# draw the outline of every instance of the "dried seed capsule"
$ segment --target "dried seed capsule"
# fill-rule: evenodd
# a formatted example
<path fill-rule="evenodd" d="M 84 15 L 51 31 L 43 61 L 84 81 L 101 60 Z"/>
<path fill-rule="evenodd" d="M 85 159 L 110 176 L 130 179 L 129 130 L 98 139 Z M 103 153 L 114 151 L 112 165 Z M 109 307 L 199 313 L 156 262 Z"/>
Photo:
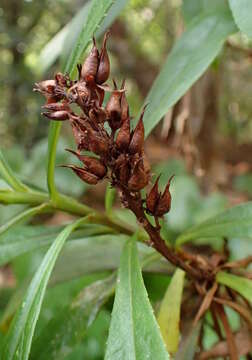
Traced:
<path fill-rule="evenodd" d="M 101 50 L 98 68 L 96 76 L 96 83 L 100 85 L 102 84 L 108 79 L 110 71 L 110 63 L 106 47 L 107 40 L 109 36 L 109 32 L 106 32 L 104 36 L 103 43 Z"/>
<path fill-rule="evenodd" d="M 147 172 L 146 171 L 144 167 L 144 163 L 142 159 L 140 159 L 136 164 L 133 170 L 132 175 L 129 180 L 128 182 L 128 186 L 129 190 L 134 191 L 139 191 L 145 187 L 148 184 L 149 180 L 149 173 Z"/>
<path fill-rule="evenodd" d="M 128 148 L 130 141 L 130 117 L 126 118 L 118 132 L 116 140 L 116 144 L 119 149 L 121 150 L 125 150 Z"/>
<path fill-rule="evenodd" d="M 159 175 L 148 195 L 146 197 L 146 202 L 147 212 L 151 214 L 155 214 L 155 210 L 160 197 L 160 194 L 158 190 L 158 184 L 160 176 L 161 175 Z"/>
<path fill-rule="evenodd" d="M 104 155 L 108 152 L 109 146 L 107 141 L 108 140 L 103 137 L 102 137 L 94 130 L 88 127 L 87 132 L 89 144 L 89 150 L 93 152 L 98 155 Z"/>
<path fill-rule="evenodd" d="M 144 127 L 143 120 L 144 112 L 146 108 L 146 105 L 143 110 L 137 125 L 133 133 L 131 141 L 129 147 L 129 151 L 131 154 L 140 153 L 142 152 L 144 143 Z"/>
<path fill-rule="evenodd" d="M 96 46 L 96 42 L 94 36 L 93 38 L 93 46 L 90 53 L 84 62 L 82 66 L 81 75 L 81 79 L 85 80 L 87 82 L 91 82 L 95 79 L 97 72 L 99 60 L 99 54 L 98 50 Z"/>
<path fill-rule="evenodd" d="M 81 168 L 73 165 L 62 165 L 62 167 L 70 168 L 85 182 L 91 185 L 94 185 L 98 183 L 99 179 L 96 175 L 92 174 L 84 169 Z"/>
<path fill-rule="evenodd" d="M 44 112 L 41 114 L 52 120 L 60 121 L 64 121 L 69 119 L 69 115 L 68 111 L 62 110 L 61 111 L 49 112 L 51 113 Z"/>
<path fill-rule="evenodd" d="M 59 72 L 56 74 L 55 75 L 55 80 L 57 84 L 58 85 L 62 87 L 67 87 L 67 83 L 66 76 L 63 74 Z"/>
<path fill-rule="evenodd" d="M 169 179 L 165 189 L 158 202 L 157 206 L 155 210 L 155 215 L 160 217 L 162 216 L 170 210 L 171 206 L 171 198 L 170 189 L 169 191 L 171 181 L 174 176 L 173 174 Z"/>
<path fill-rule="evenodd" d="M 76 156 L 77 156 L 80 161 L 84 164 L 87 170 L 101 179 L 102 178 L 106 175 L 107 171 L 107 169 L 99 159 L 93 157 L 82 155 L 81 154 L 70 149 L 65 149 Z"/>
<path fill-rule="evenodd" d="M 58 111 L 63 110 L 70 111 L 70 107 L 69 107 L 68 103 L 64 102 L 57 102 L 55 103 L 50 103 L 43 106 L 41 107 L 43 108 L 50 111 Z"/>
<path fill-rule="evenodd" d="M 121 118 L 123 123 L 127 118 L 130 118 L 129 113 L 129 106 L 126 97 L 125 91 L 122 93 L 121 100 Z M 125 90 L 125 80 L 122 82 L 121 89 L 121 90 Z"/>
<path fill-rule="evenodd" d="M 108 121 L 111 128 L 111 129 L 116 130 L 121 126 L 121 103 L 120 105 L 121 97 L 121 91 L 115 90 L 114 90 L 111 95 L 109 100 L 107 104 L 106 103 L 106 108 L 105 108 L 108 115 Z"/>
<path fill-rule="evenodd" d="M 35 83 L 35 87 L 34 87 L 33 91 L 42 93 L 44 95 L 48 94 L 49 95 L 54 95 L 54 93 L 56 85 L 56 81 L 54 80 L 45 80 L 38 83 Z"/>

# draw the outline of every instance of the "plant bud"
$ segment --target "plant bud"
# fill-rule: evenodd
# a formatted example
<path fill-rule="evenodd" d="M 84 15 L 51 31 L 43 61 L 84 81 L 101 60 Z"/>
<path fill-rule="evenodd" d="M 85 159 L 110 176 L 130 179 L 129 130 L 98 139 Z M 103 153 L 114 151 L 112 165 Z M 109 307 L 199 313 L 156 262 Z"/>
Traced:
<path fill-rule="evenodd" d="M 41 114 L 52 120 L 60 121 L 64 121 L 69 119 L 69 115 L 68 111 L 62 110 L 60 111 L 50 112 L 46 113 L 48 112 L 44 112 Z"/>
<path fill-rule="evenodd" d="M 119 150 L 125 150 L 128 148 L 130 141 L 130 117 L 126 118 L 118 132 L 116 140 L 116 144 Z"/>
<path fill-rule="evenodd" d="M 142 159 L 140 159 L 136 164 L 133 170 L 132 176 L 130 178 L 128 184 L 128 188 L 132 191 L 139 191 L 145 187 L 148 184 L 149 180 L 149 172 L 146 171 L 144 167 L 144 163 Z"/>
<path fill-rule="evenodd" d="M 90 53 L 86 59 L 82 66 L 81 74 L 81 78 L 87 82 L 91 82 L 95 79 L 97 72 L 99 60 L 99 54 L 98 50 L 96 46 L 96 42 L 94 36 L 93 39 L 93 46 Z"/>
<path fill-rule="evenodd" d="M 158 216 L 162 216 L 166 213 L 170 211 L 171 205 L 171 198 L 170 189 L 169 191 L 171 181 L 174 176 L 173 174 L 169 179 L 165 189 L 159 200 L 155 211 L 155 215 Z"/>
<path fill-rule="evenodd" d="M 96 158 L 83 155 L 70 149 L 66 149 L 67 151 L 72 153 L 73 154 L 78 157 L 78 158 L 85 166 L 87 170 L 101 179 L 102 178 L 106 175 L 107 171 L 107 169 L 102 163 L 99 159 Z"/>
<path fill-rule="evenodd" d="M 156 181 L 146 198 L 146 202 L 147 212 L 151 214 L 155 214 L 155 210 L 160 197 L 160 194 L 158 190 L 158 184 L 160 176 L 161 175 L 159 175 Z"/>
<path fill-rule="evenodd" d="M 137 125 L 133 133 L 133 134 L 129 147 L 129 151 L 131 154 L 140 153 L 142 152 L 144 143 L 144 127 L 143 120 L 144 112 L 146 108 L 146 105 L 143 109 L 143 110 Z"/>
<path fill-rule="evenodd" d="M 84 169 L 81 168 L 73 165 L 62 165 L 62 167 L 70 168 L 85 182 L 91 185 L 94 185 L 98 183 L 99 179 L 96 175 L 92 174 Z"/>
<path fill-rule="evenodd" d="M 98 68 L 96 76 L 96 83 L 100 85 L 102 84 L 108 79 L 110 71 L 110 63 L 106 47 L 107 40 L 109 35 L 109 32 L 106 32 L 104 36 L 103 43 L 101 50 Z"/>

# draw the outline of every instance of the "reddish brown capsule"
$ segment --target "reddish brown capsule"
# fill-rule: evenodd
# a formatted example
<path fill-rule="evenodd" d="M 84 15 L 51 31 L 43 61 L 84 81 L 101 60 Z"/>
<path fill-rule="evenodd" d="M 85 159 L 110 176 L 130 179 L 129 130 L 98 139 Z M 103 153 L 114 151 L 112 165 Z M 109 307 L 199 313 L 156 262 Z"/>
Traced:
<path fill-rule="evenodd" d="M 98 183 L 99 179 L 96 175 L 92 174 L 84 169 L 81 168 L 73 165 L 62 165 L 62 167 L 70 168 L 85 182 L 91 185 L 94 185 Z"/>
<path fill-rule="evenodd" d="M 133 170 L 132 176 L 130 178 L 128 182 L 128 188 L 132 191 L 139 191 L 145 187 L 148 184 L 149 180 L 149 173 L 145 170 L 144 163 L 142 159 L 140 159 L 136 164 Z"/>
<path fill-rule="evenodd" d="M 55 80 L 57 84 L 58 85 L 62 87 L 66 87 L 67 86 L 67 82 L 66 77 L 65 75 L 59 72 L 55 74 Z"/>
<path fill-rule="evenodd" d="M 97 72 L 99 60 L 99 54 L 98 50 L 96 46 L 96 42 L 94 36 L 93 39 L 93 46 L 90 53 L 84 62 L 82 67 L 81 74 L 81 78 L 87 82 L 91 82 L 95 79 Z"/>
<path fill-rule="evenodd" d="M 108 79 L 110 71 L 110 63 L 106 47 L 107 40 L 109 36 L 109 32 L 106 32 L 104 36 L 103 43 L 101 50 L 98 68 L 96 76 L 96 83 L 100 85 L 102 84 Z"/>
<path fill-rule="evenodd" d="M 60 121 L 64 121 L 69 119 L 69 115 L 68 111 L 62 110 L 61 111 L 49 112 L 51 113 L 44 112 L 41 114 L 52 120 Z"/>
<path fill-rule="evenodd" d="M 34 87 L 33 91 L 38 92 L 39 92 L 45 95 L 46 94 L 53 95 L 55 90 L 56 85 L 56 81 L 54 80 L 45 80 L 38 83 L 35 83 L 35 87 Z"/>
<path fill-rule="evenodd" d="M 50 103 L 43 106 L 41 107 L 43 108 L 50 111 L 58 111 L 65 110 L 70 111 L 70 109 L 69 105 L 65 102 L 58 102 L 54 103 Z"/>
<path fill-rule="evenodd" d="M 144 112 L 146 108 L 146 105 L 143 110 L 137 125 L 134 131 L 129 147 L 129 151 L 131 154 L 140 153 L 142 152 L 144 143 L 144 127 L 143 120 Z"/>
<path fill-rule="evenodd" d="M 87 131 L 88 138 L 89 144 L 88 143 L 89 149 L 89 150 L 93 152 L 98 155 L 103 155 L 107 153 L 109 148 L 107 140 L 103 137 L 102 137 L 94 130 L 90 128 L 88 128 Z"/>
<path fill-rule="evenodd" d="M 159 175 L 152 188 L 146 198 L 146 204 L 147 212 L 149 212 L 151 214 L 155 214 L 155 210 L 160 197 L 160 194 L 158 188 L 158 184 L 160 176 L 161 175 Z"/>
<path fill-rule="evenodd" d="M 116 144 L 119 149 L 121 150 L 125 150 L 128 148 L 130 141 L 130 117 L 126 118 L 118 132 L 116 140 Z"/>
<path fill-rule="evenodd" d="M 170 189 L 169 191 L 171 181 L 174 176 L 173 174 L 169 179 L 165 189 L 159 200 L 155 211 L 155 215 L 158 216 L 162 216 L 166 213 L 170 211 L 171 205 L 171 198 Z"/>
<path fill-rule="evenodd" d="M 106 175 L 107 171 L 107 169 L 102 163 L 99 159 L 96 158 L 83 155 L 70 149 L 65 149 L 76 156 L 77 156 L 80 161 L 84 164 L 87 170 L 101 179 L 102 178 Z"/>
<path fill-rule="evenodd" d="M 119 90 L 114 90 L 112 93 L 108 102 L 106 105 L 106 108 L 105 108 L 108 115 L 108 119 L 111 129 L 116 130 L 121 126 L 121 102 L 120 104 L 121 98 L 121 91 Z"/>
<path fill-rule="evenodd" d="M 126 97 L 125 90 L 122 94 L 121 99 L 121 118 L 123 123 L 127 118 L 130 118 L 129 113 L 129 106 Z M 125 80 L 124 80 L 121 87 L 121 90 L 124 90 L 125 88 Z"/>

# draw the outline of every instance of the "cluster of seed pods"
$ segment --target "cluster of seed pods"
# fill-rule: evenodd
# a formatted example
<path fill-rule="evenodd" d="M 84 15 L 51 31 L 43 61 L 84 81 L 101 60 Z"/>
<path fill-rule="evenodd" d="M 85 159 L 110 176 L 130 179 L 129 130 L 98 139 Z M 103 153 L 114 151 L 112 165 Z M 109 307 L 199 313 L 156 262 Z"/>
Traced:
<path fill-rule="evenodd" d="M 106 177 L 110 180 L 111 185 L 122 191 L 126 190 L 133 196 L 141 190 L 147 186 L 150 180 L 150 167 L 144 152 L 144 128 L 143 119 L 145 106 L 134 130 L 131 130 L 131 118 L 129 112 L 129 106 L 126 98 L 124 81 L 119 88 L 113 79 L 113 89 L 105 83 L 109 79 L 110 69 L 110 62 L 106 47 L 109 33 L 105 33 L 100 52 L 93 37 L 93 46 L 88 56 L 82 65 L 78 63 L 78 79 L 74 81 L 67 76 L 57 72 L 53 80 L 46 80 L 36 84 L 34 90 L 44 94 L 47 103 L 43 106 L 43 115 L 54 121 L 70 121 L 77 150 L 66 149 L 78 158 L 82 166 L 68 165 L 63 166 L 70 168 L 86 183 L 94 185 Z M 163 194 L 159 194 L 158 185 L 159 177 L 145 199 L 147 212 L 156 217 L 160 217 L 170 210 L 171 202 L 171 197 L 169 189 L 170 179 Z M 71 104 L 76 104 L 81 109 L 80 114 L 74 113 Z M 109 92 L 110 96 L 105 106 L 103 106 L 105 92 Z M 95 156 L 85 155 L 87 151 L 93 153 Z"/>

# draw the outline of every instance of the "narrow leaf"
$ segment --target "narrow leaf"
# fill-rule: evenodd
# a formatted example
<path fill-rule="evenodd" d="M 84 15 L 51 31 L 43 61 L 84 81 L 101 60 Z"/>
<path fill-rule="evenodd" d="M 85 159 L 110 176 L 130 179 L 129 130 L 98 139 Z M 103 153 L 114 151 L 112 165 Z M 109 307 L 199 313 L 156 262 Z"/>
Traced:
<path fill-rule="evenodd" d="M 111 211 L 116 195 L 116 190 L 113 188 L 112 188 L 110 184 L 108 184 L 106 189 L 105 202 L 105 208 L 107 213 L 109 213 Z"/>
<path fill-rule="evenodd" d="M 109 9 L 113 5 L 114 0 L 93 0 L 90 7 L 87 16 L 84 18 L 86 19 L 82 24 L 82 29 L 80 33 L 79 37 L 71 54 L 68 59 L 64 72 L 69 73 L 71 77 L 75 70 L 75 68 L 81 57 L 88 45 L 93 35 L 103 19 L 106 15 Z M 55 173 L 55 169 L 56 149 L 60 131 L 61 126 L 61 122 L 51 122 L 50 127 L 48 145 L 48 155 L 47 176 L 47 180 L 49 192 L 52 198 L 55 200 L 57 199 L 57 191 L 55 185 L 54 177 Z"/>
<path fill-rule="evenodd" d="M 204 72 L 220 51 L 225 40 L 229 35 L 237 31 L 230 11 L 227 6 L 224 10 L 216 12 L 205 13 L 196 17 L 190 24 L 187 29 L 175 45 L 168 57 L 160 73 L 154 83 L 145 101 L 148 105 L 144 118 L 146 134 L 147 136 L 168 110 L 189 88 Z"/>
<path fill-rule="evenodd" d="M 218 237 L 245 238 L 252 238 L 252 202 L 248 202 L 243 204 L 239 205 L 227 210 L 216 216 L 186 231 L 179 236 L 176 241 L 176 245 L 180 245 L 186 242 L 191 241 L 198 238 Z"/>
<path fill-rule="evenodd" d="M 233 14 L 234 18 L 235 21 L 240 30 L 246 34 L 249 38 L 252 38 L 252 4 L 251 0 L 229 0 L 229 4 Z"/>
<path fill-rule="evenodd" d="M 28 189 L 14 174 L 6 161 L 3 155 L 1 149 L 0 151 L 0 175 L 14 190 L 19 191 L 27 191 Z"/>
<path fill-rule="evenodd" d="M 140 268 L 135 240 L 135 236 L 127 242 L 122 253 L 121 258 L 114 304 L 112 314 L 112 318 L 109 331 L 108 343 L 105 358 L 107 360 L 119 359 L 123 360 L 144 359 L 156 359 L 158 354 L 158 360 L 169 359 L 169 355 L 166 351 L 160 332 L 153 313 L 143 281 Z"/>
<path fill-rule="evenodd" d="M 192 327 L 190 331 L 182 340 L 179 347 L 178 351 L 175 356 L 175 360 L 194 360 L 195 358 L 195 354 L 197 350 L 197 346 L 200 333 L 200 331 L 202 324 L 201 322 L 198 322 L 196 326 Z"/>
<path fill-rule="evenodd" d="M 38 360 L 45 360 L 49 359 L 54 360 L 62 359 L 70 353 L 73 347 L 83 339 L 86 333 L 88 327 L 92 324 L 101 308 L 111 294 L 112 296 L 115 286 L 116 278 L 115 274 L 113 274 L 106 279 L 97 281 L 82 290 L 79 294 L 75 301 L 64 309 L 51 320 L 41 332 L 39 336 L 36 340 L 32 348 L 31 359 Z"/>
<path fill-rule="evenodd" d="M 216 278 L 218 283 L 225 285 L 231 288 L 239 293 L 244 297 L 252 304 L 252 280 L 224 272 L 219 272 Z"/>
<path fill-rule="evenodd" d="M 179 323 L 180 325 L 180 310 L 181 306 L 185 274 L 183 270 L 177 269 L 175 273 L 172 278 L 161 304 L 160 310 L 158 316 L 158 323 L 168 352 L 173 354 L 177 352 L 180 336 Z"/>
<path fill-rule="evenodd" d="M 43 204 L 36 207 L 30 208 L 20 213 L 11 219 L 6 223 L 1 226 L 0 227 L 0 236 L 5 233 L 11 228 L 16 225 L 21 223 L 42 212 L 50 210 L 50 205 L 48 204 Z M 0 240 L 1 242 L 1 238 Z"/>
<path fill-rule="evenodd" d="M 14 359 L 23 360 L 27 360 L 29 356 L 31 344 L 36 324 L 38 319 L 47 284 L 59 253 L 68 237 L 74 229 L 86 221 L 87 217 L 83 219 L 80 219 L 74 223 L 67 226 L 57 237 L 47 252 L 40 266 L 34 276 L 23 301 L 16 314 L 13 320 L 10 328 L 8 332 L 3 350 L 2 357 L 3 360 L 10 360 Z"/>

